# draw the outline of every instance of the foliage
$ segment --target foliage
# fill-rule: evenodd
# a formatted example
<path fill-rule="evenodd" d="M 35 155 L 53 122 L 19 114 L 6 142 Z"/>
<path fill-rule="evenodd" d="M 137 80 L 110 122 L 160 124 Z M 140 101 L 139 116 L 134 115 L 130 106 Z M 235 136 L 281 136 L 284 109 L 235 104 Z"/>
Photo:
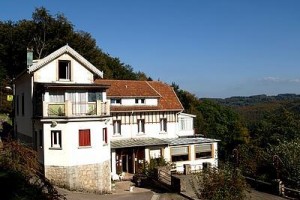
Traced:
<path fill-rule="evenodd" d="M 203 131 L 207 137 L 220 139 L 219 146 L 219 150 L 221 159 L 225 159 L 230 155 L 232 150 L 239 144 L 247 143 L 249 139 L 248 131 L 246 127 L 242 123 L 240 119 L 238 114 L 228 107 L 222 106 L 212 101 L 206 100 L 202 102 L 198 108 L 201 113 L 203 117 L 203 122 L 204 124 L 202 132 Z"/>
<path fill-rule="evenodd" d="M 7 175 L 10 176 L 18 177 L 18 180 L 22 180 L 22 187 L 31 188 L 31 191 L 26 191 L 34 196 L 30 196 L 31 199 L 66 199 L 62 195 L 58 194 L 57 190 L 53 187 L 51 183 L 43 175 L 41 167 L 37 159 L 36 151 L 19 143 L 20 142 L 12 140 L 8 140 L 3 142 L 4 143 L 0 158 L 0 168 L 2 172 L 7 172 Z M 18 195 L 25 195 L 23 194 L 15 194 Z"/>
<path fill-rule="evenodd" d="M 31 20 L 22 20 L 15 22 L 10 21 L 4 22 L 0 21 L 0 78 L 5 76 L 6 72 L 11 78 L 13 78 L 26 69 L 26 48 L 32 48 L 34 53 L 34 59 L 39 59 L 44 57 L 63 46 L 68 44 L 84 57 L 101 70 L 104 71 L 105 78 L 116 79 L 135 79 L 133 80 L 143 79 L 147 77 L 144 73 L 137 73 L 133 71 L 132 67 L 123 63 L 117 58 L 112 57 L 108 54 L 103 52 L 96 44 L 95 40 L 89 33 L 82 31 L 75 31 L 72 23 L 62 14 L 51 15 L 47 9 L 43 7 L 39 7 L 33 12 Z"/>
<path fill-rule="evenodd" d="M 268 150 L 269 154 L 272 155 L 277 155 L 279 159 L 278 165 L 279 174 L 279 178 L 283 180 L 285 182 L 284 183 L 297 188 L 300 189 L 300 138 L 290 141 L 284 141 L 279 143 L 279 145 L 275 146 L 271 146 Z"/>
<path fill-rule="evenodd" d="M 171 165 L 162 157 L 158 157 L 160 158 L 152 158 L 151 157 L 150 162 L 146 162 L 145 165 L 144 169 L 143 170 L 143 175 L 144 173 L 147 177 L 151 178 L 155 178 L 156 176 L 155 174 L 157 167 L 162 167 Z"/>
<path fill-rule="evenodd" d="M 215 168 L 205 170 L 196 174 L 192 183 L 193 188 L 196 194 L 199 199 L 222 200 L 241 200 L 246 198 L 246 194 L 248 187 L 244 178 L 240 173 L 229 165 L 225 164 L 223 167 L 219 167 L 219 169 Z"/>

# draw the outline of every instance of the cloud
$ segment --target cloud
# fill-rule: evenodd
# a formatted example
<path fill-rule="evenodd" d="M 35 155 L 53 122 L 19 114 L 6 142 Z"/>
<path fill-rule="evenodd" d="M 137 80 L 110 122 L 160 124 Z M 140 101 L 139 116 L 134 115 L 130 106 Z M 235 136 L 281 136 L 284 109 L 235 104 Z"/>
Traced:
<path fill-rule="evenodd" d="M 271 77 L 265 77 L 260 80 L 264 82 L 275 83 L 300 83 L 300 79 L 299 78 L 291 79 L 286 78 L 288 79 L 283 78 L 273 77 L 269 76 Z"/>

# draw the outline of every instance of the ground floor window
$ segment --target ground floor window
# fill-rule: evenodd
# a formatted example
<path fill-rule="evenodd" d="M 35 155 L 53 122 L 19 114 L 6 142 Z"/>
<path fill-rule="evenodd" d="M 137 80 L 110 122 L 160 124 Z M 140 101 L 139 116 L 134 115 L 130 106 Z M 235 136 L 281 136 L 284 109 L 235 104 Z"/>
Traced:
<path fill-rule="evenodd" d="M 195 145 L 195 155 L 196 159 L 203 159 L 212 158 L 212 144 L 201 144 L 199 145 Z"/>
<path fill-rule="evenodd" d="M 179 147 L 172 147 L 171 150 L 171 156 L 172 162 L 183 161 L 188 161 L 189 159 L 189 150 L 188 146 L 183 146 Z"/>
<path fill-rule="evenodd" d="M 52 131 L 51 132 L 51 148 L 62 148 L 62 147 L 61 131 L 59 130 L 54 130 Z"/>
<path fill-rule="evenodd" d="M 79 130 L 79 146 L 91 146 L 90 131 L 90 129 L 86 129 L 82 130 Z"/>
<path fill-rule="evenodd" d="M 103 128 L 102 135 L 103 133 L 103 140 L 104 144 L 107 144 L 108 142 L 107 129 L 108 128 Z"/>

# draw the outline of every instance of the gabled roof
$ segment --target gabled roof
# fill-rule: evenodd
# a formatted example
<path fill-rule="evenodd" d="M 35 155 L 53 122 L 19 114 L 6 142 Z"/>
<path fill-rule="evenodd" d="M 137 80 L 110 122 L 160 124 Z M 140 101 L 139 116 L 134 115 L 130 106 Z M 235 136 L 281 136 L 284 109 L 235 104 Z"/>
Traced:
<path fill-rule="evenodd" d="M 67 53 L 72 56 L 85 66 L 88 69 L 100 77 L 103 78 L 103 72 L 99 70 L 87 60 L 78 53 L 72 48 L 68 45 L 66 45 L 64 46 L 50 54 L 42 59 L 39 60 L 32 65 L 28 67 L 28 72 L 30 73 L 35 71 L 39 69 L 48 63 L 52 61 L 62 55 L 66 53 Z"/>
<path fill-rule="evenodd" d="M 165 83 L 158 81 L 147 81 L 125 80 L 113 80 L 97 79 L 94 83 L 100 84 L 111 85 L 107 91 L 107 96 L 110 98 L 158 98 L 158 106 L 146 106 L 148 105 L 143 106 L 139 105 L 140 106 L 124 106 L 126 105 L 117 106 L 111 105 L 111 112 L 117 111 L 115 112 L 126 111 L 147 111 L 158 110 L 156 111 L 163 110 L 176 110 L 180 111 L 184 109 L 176 94 L 171 86 Z"/>

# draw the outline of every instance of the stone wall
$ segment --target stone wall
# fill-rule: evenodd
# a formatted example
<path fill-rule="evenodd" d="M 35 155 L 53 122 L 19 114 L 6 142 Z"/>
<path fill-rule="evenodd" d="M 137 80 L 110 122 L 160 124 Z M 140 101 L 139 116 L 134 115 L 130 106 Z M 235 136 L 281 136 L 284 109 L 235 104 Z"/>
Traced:
<path fill-rule="evenodd" d="M 66 188 L 72 190 L 80 191 L 97 193 L 101 194 L 110 193 L 111 191 L 110 165 L 110 161 L 106 161 L 100 164 L 94 164 L 74 166 L 45 166 L 45 176 L 54 184 L 58 186 Z"/>

